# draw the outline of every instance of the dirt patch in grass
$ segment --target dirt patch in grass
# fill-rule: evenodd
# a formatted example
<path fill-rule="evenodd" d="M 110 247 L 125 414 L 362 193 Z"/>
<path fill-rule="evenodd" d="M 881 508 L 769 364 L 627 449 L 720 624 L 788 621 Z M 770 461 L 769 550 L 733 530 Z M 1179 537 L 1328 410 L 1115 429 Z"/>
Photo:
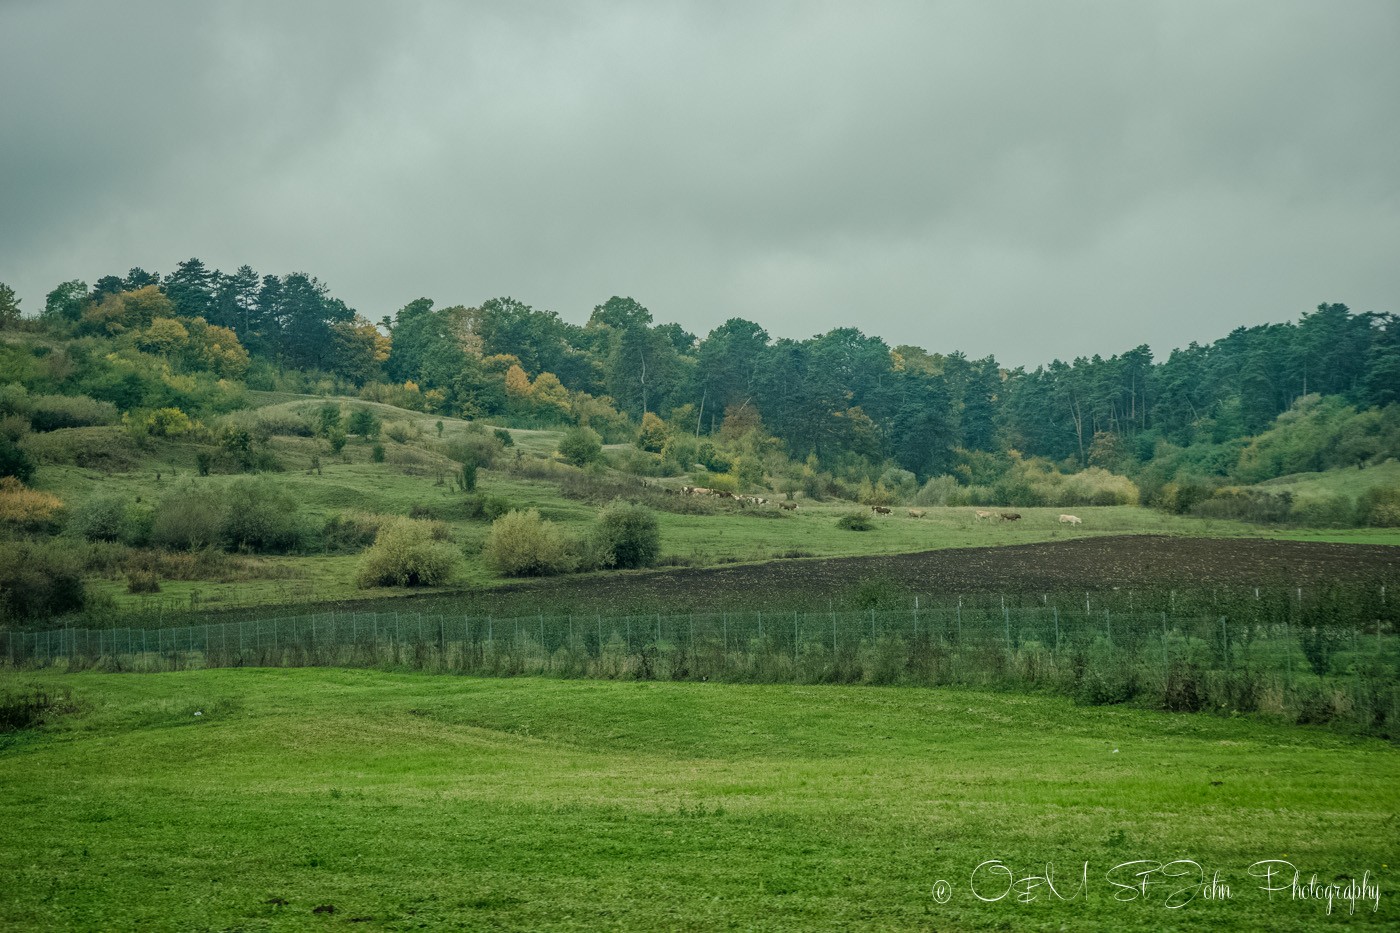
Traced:
<path fill-rule="evenodd" d="M 534 584 L 497 586 L 489 592 L 497 596 L 526 592 L 553 600 L 584 599 L 591 603 L 616 602 L 619 607 L 640 601 L 709 604 L 726 595 L 759 602 L 779 593 L 815 598 L 839 595 L 865 580 L 878 579 L 921 593 L 1018 592 L 1123 586 L 1254 585 L 1265 586 L 1400 582 L 1400 547 L 1291 541 L 1151 536 L 1114 536 L 1025 545 L 948 549 L 913 554 L 776 561 L 753 565 L 684 569 L 557 579 Z"/>

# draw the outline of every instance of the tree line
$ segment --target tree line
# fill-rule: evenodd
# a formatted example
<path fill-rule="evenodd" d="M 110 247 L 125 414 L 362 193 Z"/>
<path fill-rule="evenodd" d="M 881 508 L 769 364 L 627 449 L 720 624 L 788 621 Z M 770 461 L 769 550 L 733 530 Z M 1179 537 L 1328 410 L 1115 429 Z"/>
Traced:
<path fill-rule="evenodd" d="M 1158 361 L 1145 344 L 1110 357 L 1083 357 L 1027 368 L 888 342 L 848 326 L 802 340 L 774 338 L 758 323 L 734 317 L 700 337 L 673 323 L 657 323 L 649 310 L 632 298 L 614 297 L 597 306 L 582 326 L 507 296 L 469 307 L 418 299 L 373 324 L 306 272 L 261 276 L 247 265 L 225 274 L 192 257 L 164 277 L 138 268 L 99 279 L 91 288 L 81 281 L 65 282 L 48 295 L 40 318 L 75 335 L 128 336 L 150 351 L 183 347 L 185 365 L 226 366 L 232 376 L 242 352 L 249 385 L 269 385 L 289 372 L 327 376 L 366 395 L 445 415 L 509 418 L 520 424 L 591 424 L 616 439 L 646 427 L 648 414 L 697 437 L 759 429 L 797 460 L 811 456 L 836 469 L 889 463 L 923 478 L 974 470 L 977 452 L 1047 458 L 1055 462 L 1128 471 L 1178 449 L 1239 448 L 1243 439 L 1259 435 L 1304 397 L 1325 395 L 1357 410 L 1400 403 L 1400 318 L 1390 313 L 1354 312 L 1344 304 L 1322 304 L 1296 321 L 1239 328 L 1210 344 L 1193 343 Z"/>

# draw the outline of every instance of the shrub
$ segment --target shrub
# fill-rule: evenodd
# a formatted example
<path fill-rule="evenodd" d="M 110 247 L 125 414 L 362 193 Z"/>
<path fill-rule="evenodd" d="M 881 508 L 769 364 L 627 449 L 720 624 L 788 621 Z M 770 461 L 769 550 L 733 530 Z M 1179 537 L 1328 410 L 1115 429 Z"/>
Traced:
<path fill-rule="evenodd" d="M 602 444 L 601 437 L 596 431 L 584 426 L 577 426 L 566 431 L 559 444 L 558 452 L 565 461 L 576 466 L 582 467 L 598 461 L 602 455 Z"/>
<path fill-rule="evenodd" d="M 63 510 L 64 504 L 57 496 L 28 488 L 15 476 L 0 478 L 0 523 L 14 525 L 30 530 L 46 530 L 56 523 Z"/>
<path fill-rule="evenodd" d="M 492 433 L 494 437 L 498 440 L 503 448 L 514 447 L 514 441 L 510 431 L 503 428 L 495 428 Z"/>
<path fill-rule="evenodd" d="M 239 429 L 248 431 L 255 439 L 264 440 L 272 436 L 285 436 L 312 437 L 315 431 L 305 415 L 289 408 L 278 407 L 236 412 L 225 416 L 221 420 L 221 425 L 227 429 Z"/>
<path fill-rule="evenodd" d="M 297 502 L 292 496 L 266 481 L 248 479 L 233 483 L 226 489 L 224 516 L 221 530 L 223 541 L 231 548 L 248 551 L 285 553 L 299 546 L 303 538 L 303 531 L 297 512 Z"/>
<path fill-rule="evenodd" d="M 41 395 L 31 397 L 29 416 L 34 429 L 38 431 L 47 431 L 64 428 L 110 425 L 118 421 L 118 410 L 111 402 L 99 401 L 86 396 Z"/>
<path fill-rule="evenodd" d="M 358 575 L 358 584 L 362 587 L 385 586 L 435 586 L 449 582 L 458 564 L 458 554 L 452 546 L 435 539 L 429 523 L 403 518 L 395 518 L 385 522 L 378 532 L 373 546 L 367 551 Z"/>
<path fill-rule="evenodd" d="M 1132 481 L 1125 477 L 1097 467 L 1090 467 L 1085 470 L 1066 477 L 1058 496 L 1045 495 L 1050 504 L 1062 506 L 1087 505 L 1137 505 L 1140 500 L 1140 491 Z"/>
<path fill-rule="evenodd" d="M 901 501 L 906 500 L 914 495 L 919 489 L 916 476 L 913 472 L 898 468 L 890 468 L 880 476 L 878 482 L 889 490 L 894 498 Z"/>
<path fill-rule="evenodd" d="M 31 428 L 29 420 L 21 415 L 12 414 L 0 415 L 0 434 L 12 441 L 18 441 L 29 433 Z"/>
<path fill-rule="evenodd" d="M 739 488 L 738 477 L 731 474 L 721 473 L 707 473 L 699 476 L 696 485 L 723 492 L 736 493 Z"/>
<path fill-rule="evenodd" d="M 333 516 L 325 522 L 322 532 L 322 544 L 325 551 L 348 552 L 358 551 L 373 544 L 383 521 L 382 517 L 358 512 L 349 512 Z"/>
<path fill-rule="evenodd" d="M 732 465 L 732 460 L 711 442 L 706 441 L 699 444 L 695 458 L 709 471 L 716 473 L 727 473 Z"/>
<path fill-rule="evenodd" d="M 446 445 L 445 452 L 449 459 L 461 464 L 471 463 L 484 468 L 490 468 L 503 449 L 499 440 L 493 435 L 472 432 L 455 439 Z"/>
<path fill-rule="evenodd" d="M 385 449 L 381 443 L 375 443 L 371 449 L 371 461 L 377 463 L 382 463 L 385 459 Z"/>
<path fill-rule="evenodd" d="M 0 616 L 9 619 L 40 618 L 82 609 L 85 601 L 81 562 L 63 543 L 0 542 Z"/>
<path fill-rule="evenodd" d="M 380 421 L 370 409 L 357 407 L 351 413 L 347 423 L 347 433 L 355 435 L 359 435 L 366 438 L 373 438 L 379 435 L 381 428 Z"/>
<path fill-rule="evenodd" d="M 317 412 L 317 433 L 328 438 L 335 431 L 341 430 L 341 411 L 339 405 L 332 403 L 327 403 L 320 406 Z"/>
<path fill-rule="evenodd" d="M 962 488 L 955 477 L 946 473 L 929 479 L 914 497 L 915 504 L 922 506 L 948 506 L 965 504 L 961 500 Z"/>
<path fill-rule="evenodd" d="M 857 511 L 843 514 L 838 520 L 837 525 L 841 529 L 856 531 L 865 531 L 872 530 L 875 526 L 871 514 L 864 512 Z"/>
<path fill-rule="evenodd" d="M 19 447 L 8 436 L 0 435 L 0 476 L 16 478 L 21 481 L 27 481 L 32 477 L 34 469 L 33 461 L 27 452 Z"/>
<path fill-rule="evenodd" d="M 1190 510 L 1191 515 L 1204 518 L 1231 519 L 1251 522 L 1276 524 L 1290 521 L 1293 498 L 1291 493 L 1272 494 L 1252 489 L 1225 488 L 1215 491 L 1211 497 L 1193 505 Z"/>
<path fill-rule="evenodd" d="M 500 497 L 481 494 L 473 494 L 464 497 L 465 514 L 468 519 L 484 519 L 488 521 L 494 521 L 511 511 L 511 506 L 508 501 Z"/>
<path fill-rule="evenodd" d="M 1400 527 L 1400 488 L 1378 486 L 1367 490 L 1359 497 L 1357 505 L 1357 520 L 1359 524 L 1380 527 Z"/>
<path fill-rule="evenodd" d="M 665 424 L 659 416 L 651 412 L 646 412 L 643 416 L 641 427 L 635 441 L 636 447 L 641 450 L 653 453 L 661 453 L 666 443 L 668 433 Z"/>
<path fill-rule="evenodd" d="M 454 478 L 454 482 L 457 489 L 462 492 L 471 493 L 476 490 L 478 475 L 478 467 L 475 461 L 468 460 L 462 464 L 458 473 Z"/>
<path fill-rule="evenodd" d="M 91 427 L 84 428 L 61 429 L 51 432 L 26 436 L 21 446 L 27 455 L 39 463 L 72 465 L 109 472 L 120 472 L 132 469 L 138 461 L 139 452 L 129 433 L 118 427 Z"/>
<path fill-rule="evenodd" d="M 594 531 L 595 538 L 612 558 L 606 563 L 619 568 L 635 568 L 652 566 L 658 561 L 660 550 L 660 531 L 656 513 L 643 505 L 616 500 L 604 509 L 599 516 Z"/>
<path fill-rule="evenodd" d="M 656 477 L 677 475 L 681 471 L 673 461 L 667 461 L 663 457 L 631 447 L 625 447 L 619 450 L 609 453 L 607 458 L 613 467 L 621 471 L 638 476 Z"/>
<path fill-rule="evenodd" d="M 224 509 L 216 494 L 207 487 L 183 485 L 165 495 L 155 510 L 150 534 L 151 544 L 173 550 L 196 550 L 216 545 L 221 541 L 223 531 Z"/>
<path fill-rule="evenodd" d="M 483 551 L 488 564 L 505 576 L 544 576 L 566 572 L 573 568 L 575 562 L 568 543 L 558 526 L 541 518 L 537 510 L 532 509 L 525 511 L 511 511 L 493 523 Z"/>
<path fill-rule="evenodd" d="M 56 689 L 36 684 L 19 690 L 7 688 L 0 696 L 0 734 L 41 727 L 55 715 L 75 712 L 79 707 L 73 700 L 70 692 L 65 686 Z"/>
<path fill-rule="evenodd" d="M 398 443 L 403 444 L 408 444 L 421 438 L 423 433 L 417 424 L 400 421 L 385 424 L 382 432 Z"/>
<path fill-rule="evenodd" d="M 127 572 L 127 592 L 133 594 L 142 594 L 157 593 L 161 590 L 158 576 L 154 571 L 133 568 Z"/>
<path fill-rule="evenodd" d="M 89 540 L 102 541 L 114 541 L 121 538 L 126 529 L 128 508 L 125 499 L 117 495 L 103 495 L 99 494 L 81 505 L 75 510 L 69 524 L 72 531 Z"/>
<path fill-rule="evenodd" d="M 1291 518 L 1298 524 L 1310 527 L 1343 527 L 1353 524 L 1357 511 L 1354 501 L 1347 496 L 1339 494 L 1334 494 L 1299 499 L 1294 502 Z"/>
<path fill-rule="evenodd" d="M 175 437 L 188 433 L 196 427 L 196 423 L 178 407 L 166 407 L 148 413 L 138 419 L 136 423 L 148 435 L 154 437 Z"/>
<path fill-rule="evenodd" d="M 100 402 L 85 395 L 33 395 L 29 401 L 29 423 L 34 424 L 35 431 L 50 431 L 66 427 L 93 427 L 102 424 L 115 424 L 118 417 L 117 407 L 110 402 Z"/>
<path fill-rule="evenodd" d="M 327 438 L 332 453 L 337 454 L 341 453 L 347 441 L 347 436 L 344 430 L 338 427 L 329 430 Z"/>

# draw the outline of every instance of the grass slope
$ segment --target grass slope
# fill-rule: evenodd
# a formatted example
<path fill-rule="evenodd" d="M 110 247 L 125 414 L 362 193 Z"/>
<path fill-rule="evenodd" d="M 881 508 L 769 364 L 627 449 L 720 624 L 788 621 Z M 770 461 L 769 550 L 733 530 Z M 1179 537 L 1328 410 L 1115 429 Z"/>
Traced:
<path fill-rule="evenodd" d="M 944 690 L 471 679 L 332 670 L 223 670 L 163 675 L 26 675 L 23 679 L 72 688 L 80 711 L 0 745 L 0 925 L 7 929 L 309 929 L 355 921 L 355 929 L 795 929 L 1316 930 L 1346 923 L 1380 930 L 1400 923 L 1393 887 L 1400 751 L 1386 744 L 1255 722 L 1070 705 L 1057 699 Z M 1120 862 L 1193 858 L 1230 885 L 1233 898 L 1167 910 L 1162 901 L 1187 878 L 1119 902 L 1104 875 Z M 1324 881 L 1380 874 L 1379 913 L 1266 896 L 1244 870 L 1260 859 L 1286 859 Z M 969 891 L 973 868 L 994 857 L 1028 876 L 1052 862 L 1062 895 L 1089 861 L 1088 895 L 1061 904 L 1040 887 L 1035 903 L 980 902 Z M 1007 882 L 984 872 L 980 892 L 997 895 Z M 931 895 L 940 878 L 952 885 L 944 905 Z"/>
<path fill-rule="evenodd" d="M 873 532 L 851 532 L 836 526 L 841 514 L 864 508 L 847 502 L 803 502 L 800 511 L 782 514 L 774 506 L 709 515 L 661 514 L 663 563 L 697 566 L 768 561 L 784 557 L 835 557 L 900 554 L 938 549 L 1026 544 L 1099 535 L 1152 534 L 1277 538 L 1400 545 L 1400 534 L 1391 528 L 1312 532 L 1266 529 L 1237 522 L 1195 519 L 1134 507 L 1082 507 L 1069 510 L 1084 520 L 1082 527 L 1059 524 L 1060 508 L 1019 508 L 1020 522 L 978 521 L 973 508 L 926 508 L 924 517 L 912 518 L 902 506 L 878 521 Z M 341 457 L 331 456 L 322 440 L 276 436 L 270 448 L 288 469 L 263 477 L 292 493 L 309 524 L 318 527 L 332 516 L 350 510 L 403 515 L 415 506 L 425 507 L 446 520 L 465 557 L 457 583 L 474 589 L 502 580 L 479 556 L 489 525 L 463 517 L 460 496 L 445 481 L 457 467 L 442 454 L 435 424 L 442 422 L 444 442 L 465 434 L 470 423 L 358 400 L 254 392 L 249 395 L 265 408 L 312 415 L 326 401 L 373 409 L 385 423 L 414 425 L 423 436 L 405 445 L 382 437 L 387 461 L 372 463 L 370 443 L 352 438 Z M 255 561 L 235 580 L 162 581 L 162 602 L 210 607 L 278 605 L 392 595 L 401 591 L 361 591 L 353 584 L 360 555 L 300 555 Z M 193 481 L 212 491 L 236 477 L 195 477 L 195 446 L 160 440 L 130 472 L 109 473 L 53 463 L 42 468 L 34 485 L 76 505 L 97 494 L 121 493 L 130 501 L 155 502 L 178 482 Z M 479 490 L 519 508 L 537 508 L 543 516 L 581 535 L 597 513 L 597 505 L 563 497 L 556 481 L 528 479 L 500 469 L 480 471 Z M 553 453 L 561 432 L 510 429 L 517 448 L 526 455 Z M 92 589 L 129 607 L 151 602 L 126 593 L 124 578 L 91 580 Z M 1400 466 L 1389 464 L 1359 473 L 1380 476 Z M 320 473 L 309 470 L 313 454 L 321 459 Z M 652 481 L 679 488 L 683 478 Z"/>
<path fill-rule="evenodd" d="M 1400 461 L 1392 461 L 1365 469 L 1343 468 L 1317 472 L 1293 474 L 1260 483 L 1255 488 L 1277 494 L 1286 491 L 1303 498 L 1327 495 L 1345 495 L 1354 499 L 1373 487 L 1400 487 Z"/>

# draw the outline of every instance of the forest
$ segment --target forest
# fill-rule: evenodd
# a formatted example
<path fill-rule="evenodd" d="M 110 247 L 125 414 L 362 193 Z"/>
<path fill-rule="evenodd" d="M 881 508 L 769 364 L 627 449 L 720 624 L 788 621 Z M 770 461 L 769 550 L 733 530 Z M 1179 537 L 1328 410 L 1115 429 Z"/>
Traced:
<path fill-rule="evenodd" d="M 845 327 L 804 340 L 772 339 L 760 324 L 734 317 L 700 338 L 674 323 L 658 324 L 650 310 L 631 298 L 613 297 L 595 307 L 583 326 L 505 296 L 472 307 L 420 298 L 373 323 L 309 274 L 261 275 L 246 265 L 225 274 L 192 257 L 164 276 L 142 270 L 57 285 L 33 319 L 22 315 L 12 291 L 0 285 L 0 313 L 7 326 L 40 330 L 56 342 L 26 349 L 11 342 L 0 351 L 8 452 L 21 439 L 17 416 L 37 428 L 86 424 L 79 408 L 109 406 L 157 435 L 241 407 L 240 389 L 350 395 L 437 415 L 487 419 L 519 427 L 581 426 L 661 456 L 649 471 L 679 474 L 696 462 L 743 485 L 762 486 L 765 463 L 778 454 L 804 466 L 791 472 L 812 492 L 892 501 L 922 492 L 921 504 L 1055 504 L 1055 477 L 1089 471 L 1102 504 L 1151 504 L 1184 513 L 1213 498 L 1215 511 L 1268 517 L 1289 505 L 1237 494 L 1235 487 L 1295 473 L 1378 463 L 1400 452 L 1400 320 L 1394 313 L 1354 312 L 1342 303 L 1323 304 L 1294 321 L 1239 328 L 1208 345 L 1193 343 L 1157 361 L 1146 344 L 1115 355 L 1052 361 L 1032 369 L 901 345 Z M 1128 478 L 1135 488 L 1103 481 L 1103 472 Z M 1388 524 L 1389 504 L 1378 502 L 1380 524 Z"/>

